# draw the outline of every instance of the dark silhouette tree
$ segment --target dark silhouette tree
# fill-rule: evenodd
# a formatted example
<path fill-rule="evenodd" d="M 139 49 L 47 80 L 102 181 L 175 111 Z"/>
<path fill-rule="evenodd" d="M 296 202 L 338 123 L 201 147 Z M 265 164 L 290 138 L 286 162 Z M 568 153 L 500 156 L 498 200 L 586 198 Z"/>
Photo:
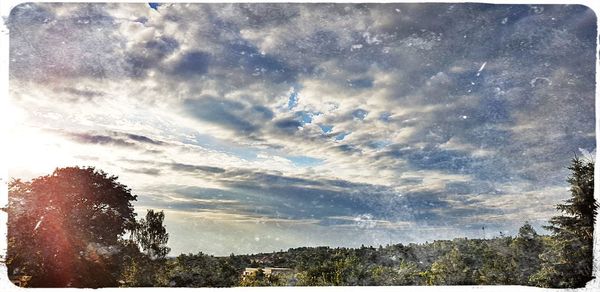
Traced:
<path fill-rule="evenodd" d="M 93 168 L 68 167 L 57 169 L 50 175 L 39 177 L 27 182 L 14 179 L 9 185 L 8 234 L 7 264 L 10 275 L 32 275 L 30 286 L 39 287 L 92 287 L 115 286 L 119 273 L 118 254 L 122 246 L 121 238 L 135 223 L 135 214 L 131 202 L 137 199 L 126 186 L 118 182 L 116 176 L 110 176 L 104 172 Z"/>
<path fill-rule="evenodd" d="M 532 280 L 535 284 L 546 287 L 558 287 L 562 288 L 583 287 L 588 281 L 592 280 L 593 256 L 593 225 L 598 205 L 594 198 L 594 162 L 590 160 L 585 161 L 577 157 L 573 159 L 570 167 L 571 175 L 567 180 L 570 184 L 571 197 L 562 204 L 558 204 L 557 209 L 563 213 L 550 219 L 550 225 L 545 227 L 553 233 L 554 237 L 544 253 L 540 256 L 543 261 L 539 272 L 532 276 Z"/>

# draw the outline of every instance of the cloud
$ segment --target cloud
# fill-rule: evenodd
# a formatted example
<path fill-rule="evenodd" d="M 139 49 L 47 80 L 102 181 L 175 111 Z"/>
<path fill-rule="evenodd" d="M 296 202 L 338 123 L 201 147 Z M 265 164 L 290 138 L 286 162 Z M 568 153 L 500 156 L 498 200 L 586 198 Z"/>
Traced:
<path fill-rule="evenodd" d="M 93 100 L 93 99 L 97 97 L 101 97 L 105 95 L 105 93 L 103 92 L 90 89 L 80 89 L 71 87 L 67 87 L 62 89 L 63 91 L 71 94 L 75 96 L 80 97 L 87 101 Z"/>
<path fill-rule="evenodd" d="M 462 216 L 493 214 L 497 214 L 497 210 L 479 206 L 480 201 L 469 196 L 474 192 L 482 194 L 493 194 L 497 192 L 488 186 L 470 182 L 461 183 L 449 181 L 438 189 L 432 190 L 420 190 L 419 185 L 422 181 L 412 179 L 413 188 L 398 190 L 385 186 L 372 184 L 356 183 L 344 180 L 321 179 L 289 176 L 275 173 L 267 173 L 250 169 L 216 169 L 206 166 L 173 163 L 171 168 L 181 174 L 198 171 L 205 174 L 210 174 L 213 180 L 219 182 L 220 188 L 215 189 L 192 186 L 164 188 L 156 185 L 156 193 L 177 194 L 178 200 L 167 199 L 164 203 L 153 202 L 154 207 L 193 210 L 200 207 L 206 208 L 205 201 L 214 199 L 225 202 L 236 201 L 235 205 L 211 206 L 232 214 L 242 214 L 267 218 L 284 218 L 288 220 L 312 220 L 314 224 L 345 227 L 347 223 L 332 219 L 344 217 L 348 218 L 360 214 L 368 214 L 372 220 L 380 220 L 385 228 L 405 228 L 406 224 L 393 222 L 404 222 L 425 223 L 432 226 L 454 223 L 460 224 Z M 410 184 L 411 178 L 406 178 L 403 185 Z M 149 204 L 142 199 L 143 204 Z"/>
<path fill-rule="evenodd" d="M 210 56 L 208 53 L 200 51 L 193 51 L 191 52 L 184 53 L 173 69 L 173 74 L 178 75 L 185 76 L 189 76 L 202 75 L 207 73 L 210 60 Z"/>
<path fill-rule="evenodd" d="M 9 16 L 11 102 L 22 111 L 19 126 L 58 129 L 59 136 L 49 140 L 63 148 L 60 158 L 73 163 L 93 163 L 122 174 L 142 193 L 139 204 L 169 209 L 178 220 L 200 220 L 193 211 L 207 217 L 206 226 L 225 220 L 240 239 L 223 235 L 216 226 L 211 232 L 236 243 L 259 247 L 254 235 L 244 234 L 242 225 L 264 240 L 267 234 L 250 225 L 252 220 L 263 218 L 265 229 L 291 238 L 284 244 L 318 243 L 311 239 L 327 235 L 320 243 L 340 243 L 334 233 L 343 231 L 348 242 L 359 241 L 348 234 L 355 228 L 364 232 L 360 240 L 419 239 L 429 236 L 415 230 L 436 230 L 447 236 L 477 235 L 483 223 L 495 230 L 506 230 L 531 217 L 541 224 L 555 211 L 552 206 L 560 200 L 572 154 L 595 149 L 595 53 L 596 18 L 592 10 L 580 5 L 407 4 L 403 3 L 331 4 L 274 3 L 260 4 L 162 4 L 157 11 L 144 4 L 80 4 L 30 3 L 17 6 Z M 23 149 L 52 146 L 35 142 L 35 132 L 19 128 L 11 134 Z M 276 224 L 292 224 L 295 220 L 306 235 L 277 228 Z M 192 227 L 175 228 L 174 238 L 183 238 Z M 553 192 L 551 197 L 540 196 L 543 191 Z M 533 196 L 539 203 L 527 204 Z"/>
<path fill-rule="evenodd" d="M 202 172 L 215 173 L 221 173 L 225 172 L 224 168 L 207 166 L 198 165 L 194 165 L 179 163 L 173 163 L 170 165 L 171 169 L 177 171 L 194 172 L 198 171 Z"/>
<path fill-rule="evenodd" d="M 168 145 L 164 142 L 159 140 L 152 139 L 146 136 L 135 134 L 112 131 L 109 131 L 104 134 L 100 134 L 92 132 L 84 133 L 71 132 L 62 130 L 48 130 L 52 132 L 57 132 L 68 138 L 80 143 L 85 144 L 114 145 L 113 146 L 136 148 L 142 148 L 141 145 L 145 144 L 149 145 L 158 146 Z"/>
<path fill-rule="evenodd" d="M 292 134 L 295 133 L 302 124 L 301 122 L 294 119 L 283 119 L 276 122 L 274 123 L 275 127 L 279 129 L 288 134 Z"/>
<path fill-rule="evenodd" d="M 118 138 L 114 138 L 110 136 L 102 135 L 97 135 L 85 133 L 66 133 L 65 135 L 74 140 L 80 143 L 97 144 L 103 145 L 107 144 L 124 147 L 134 147 L 134 144 L 123 139 Z"/>
<path fill-rule="evenodd" d="M 161 172 L 159 169 L 151 168 L 137 168 L 133 169 L 126 169 L 126 171 L 133 173 L 145 174 L 146 175 L 153 176 L 157 176 L 161 174 Z"/>
<path fill-rule="evenodd" d="M 106 31 L 116 29 L 115 20 L 103 9 L 103 5 L 74 4 L 71 11 L 65 15 L 58 15 L 52 11 L 61 6 L 43 5 L 27 3 L 15 7 L 11 12 L 7 22 L 10 33 L 11 70 L 10 75 L 15 78 L 49 82 L 56 78 L 75 78 L 83 76 L 98 78 L 120 75 L 121 62 L 118 53 L 118 47 L 124 40 Z"/>
<path fill-rule="evenodd" d="M 197 99 L 188 99 L 183 102 L 187 112 L 197 119 L 219 125 L 238 133 L 246 135 L 250 135 L 259 130 L 260 127 L 258 122 L 263 122 L 270 118 L 268 109 L 262 106 L 249 107 L 241 102 L 222 99 L 210 96 L 203 96 Z M 255 117 L 256 121 L 249 119 Z"/>
<path fill-rule="evenodd" d="M 124 133 L 124 135 L 128 138 L 137 142 L 161 146 L 159 145 L 165 145 L 166 143 L 162 141 L 152 139 L 148 137 L 141 135 L 132 134 Z M 116 133 L 114 134 L 120 134 L 118 133 L 114 132 Z"/>

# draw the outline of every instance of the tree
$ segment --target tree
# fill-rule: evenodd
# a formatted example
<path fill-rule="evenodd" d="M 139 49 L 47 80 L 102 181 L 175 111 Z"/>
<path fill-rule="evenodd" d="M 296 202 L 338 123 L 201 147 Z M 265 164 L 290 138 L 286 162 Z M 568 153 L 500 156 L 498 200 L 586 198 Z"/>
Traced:
<path fill-rule="evenodd" d="M 371 269 L 372 276 L 374 285 L 383 286 L 389 286 L 391 285 L 396 286 L 415 285 L 419 285 L 419 270 L 415 263 L 409 262 L 402 260 L 398 266 L 396 267 L 385 266 L 381 265 L 377 265 Z"/>
<path fill-rule="evenodd" d="M 570 167 L 571 175 L 567 180 L 571 186 L 571 197 L 562 204 L 558 204 L 556 208 L 563 214 L 553 217 L 549 221 L 550 225 L 544 227 L 553 233 L 553 238 L 548 244 L 548 250 L 541 255 L 542 267 L 539 272 L 532 276 L 532 280 L 535 284 L 545 287 L 558 287 L 563 288 L 582 287 L 592 279 L 593 249 L 593 225 L 598 205 L 594 198 L 594 162 L 590 160 L 585 161 L 577 157 L 573 159 Z"/>
<path fill-rule="evenodd" d="M 173 266 L 171 262 L 163 258 L 159 259 L 152 259 L 146 254 L 141 252 L 137 243 L 134 242 L 128 239 L 126 248 L 121 253 L 123 263 L 118 283 L 120 287 L 163 287 L 171 285 L 168 272 Z"/>
<path fill-rule="evenodd" d="M 598 205 L 594 198 L 594 162 L 590 160 L 584 161 L 578 158 L 574 158 L 570 167 L 572 174 L 567 180 L 571 186 L 571 197 L 563 204 L 558 204 L 556 208 L 565 215 L 555 216 L 549 221 L 551 225 L 545 227 L 553 232 L 556 236 L 562 239 L 568 238 L 575 236 L 587 242 L 592 242 L 593 238 L 594 218 L 597 213 L 597 209 Z"/>
<path fill-rule="evenodd" d="M 224 261 L 200 252 L 197 254 L 181 254 L 174 260 L 174 264 L 170 267 L 168 271 L 170 286 L 183 287 L 227 287 L 232 286 L 238 282 L 239 271 L 231 271 L 231 266 L 228 266 Z M 232 272 L 236 274 L 235 279 L 232 279 Z"/>
<path fill-rule="evenodd" d="M 481 254 L 481 258 L 483 259 L 481 268 L 478 271 L 478 283 L 486 285 L 509 285 L 514 283 L 516 270 L 517 271 L 510 246 L 513 238 L 501 236 L 501 237 L 485 241 L 484 249 Z"/>
<path fill-rule="evenodd" d="M 455 247 L 449 252 L 434 262 L 429 270 L 422 273 L 422 274 L 426 279 L 427 285 L 464 285 L 471 284 L 469 281 L 470 268 L 464 263 L 464 257 L 458 248 Z"/>
<path fill-rule="evenodd" d="M 31 287 L 92 287 L 115 286 L 119 272 L 119 268 L 115 259 L 120 249 L 123 234 L 135 224 L 135 214 L 131 202 L 137 199 L 126 186 L 118 182 L 116 176 L 110 176 L 104 172 L 93 168 L 68 167 L 57 169 L 50 175 L 39 177 L 27 182 L 13 180 L 9 185 L 8 226 L 8 239 L 7 262 L 10 275 L 28 274 L 33 276 L 30 283 Z"/>
<path fill-rule="evenodd" d="M 519 229 L 518 236 L 514 238 L 510 246 L 513 253 L 513 259 L 517 274 L 513 276 L 513 281 L 520 285 L 529 285 L 529 278 L 540 269 L 541 262 L 539 257 L 543 250 L 543 244 L 541 236 L 539 236 L 533 227 L 527 222 Z"/>
<path fill-rule="evenodd" d="M 167 273 L 167 262 L 165 258 L 171 249 L 165 245 L 168 243 L 168 234 L 164 225 L 164 211 L 156 212 L 153 210 L 147 210 L 146 216 L 135 224 L 128 242 L 133 248 L 128 249 L 128 253 L 123 255 L 126 259 L 119 281 L 121 286 L 130 287 L 146 287 L 169 286 L 169 281 Z"/>
<path fill-rule="evenodd" d="M 153 210 L 148 210 L 145 219 L 141 219 L 136 225 L 132 235 L 132 238 L 151 259 L 163 259 L 170 252 L 170 248 L 166 246 L 169 236 L 163 223 L 164 219 L 164 211 L 156 212 Z"/>

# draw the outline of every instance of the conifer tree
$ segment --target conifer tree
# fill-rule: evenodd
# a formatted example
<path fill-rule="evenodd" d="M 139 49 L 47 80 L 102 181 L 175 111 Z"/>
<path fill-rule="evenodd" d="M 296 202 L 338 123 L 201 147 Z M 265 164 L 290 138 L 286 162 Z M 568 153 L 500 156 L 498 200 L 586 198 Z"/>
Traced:
<path fill-rule="evenodd" d="M 593 249 L 593 230 L 594 218 L 597 212 L 597 204 L 594 198 L 594 162 L 590 160 L 585 161 L 576 157 L 569 168 L 572 173 L 567 180 L 570 184 L 571 197 L 563 203 L 556 207 L 562 214 L 554 217 L 549 220 L 550 225 L 544 227 L 553 233 L 554 239 L 549 243 L 548 250 L 539 257 L 543 260 L 542 267 L 538 273 L 532 276 L 532 282 L 545 287 L 556 287 L 565 288 L 582 287 L 592 279 Z"/>

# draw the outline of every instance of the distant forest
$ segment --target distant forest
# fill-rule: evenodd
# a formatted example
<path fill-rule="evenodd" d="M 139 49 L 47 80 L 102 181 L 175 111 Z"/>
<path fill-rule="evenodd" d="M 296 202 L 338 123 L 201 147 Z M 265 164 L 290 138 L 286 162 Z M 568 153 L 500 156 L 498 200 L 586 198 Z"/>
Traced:
<path fill-rule="evenodd" d="M 8 253 L 2 260 L 7 264 L 10 279 L 24 279 L 20 285 L 31 287 L 213 287 L 258 286 L 449 285 L 527 285 L 562 288 L 582 287 L 592 279 L 593 244 L 593 225 L 597 207 L 594 197 L 594 162 L 574 157 L 570 166 L 571 174 L 567 179 L 570 186 L 571 197 L 564 202 L 557 202 L 557 215 L 549 220 L 550 235 L 541 235 L 526 221 L 515 237 L 500 235 L 491 239 L 466 239 L 442 240 L 421 244 L 395 244 L 386 246 L 353 248 L 303 247 L 278 252 L 220 257 L 203 254 L 182 254 L 174 258 L 168 257 L 168 233 L 163 223 L 164 212 L 149 210 L 144 218 L 136 219 L 132 203 L 137 200 L 128 187 L 118 182 L 116 177 L 91 167 L 73 167 L 56 169 L 52 174 L 26 182 L 16 179 L 9 182 L 8 230 Z M 267 273 L 267 267 L 288 268 L 282 273 Z M 256 268 L 244 274 L 245 268 Z"/>

